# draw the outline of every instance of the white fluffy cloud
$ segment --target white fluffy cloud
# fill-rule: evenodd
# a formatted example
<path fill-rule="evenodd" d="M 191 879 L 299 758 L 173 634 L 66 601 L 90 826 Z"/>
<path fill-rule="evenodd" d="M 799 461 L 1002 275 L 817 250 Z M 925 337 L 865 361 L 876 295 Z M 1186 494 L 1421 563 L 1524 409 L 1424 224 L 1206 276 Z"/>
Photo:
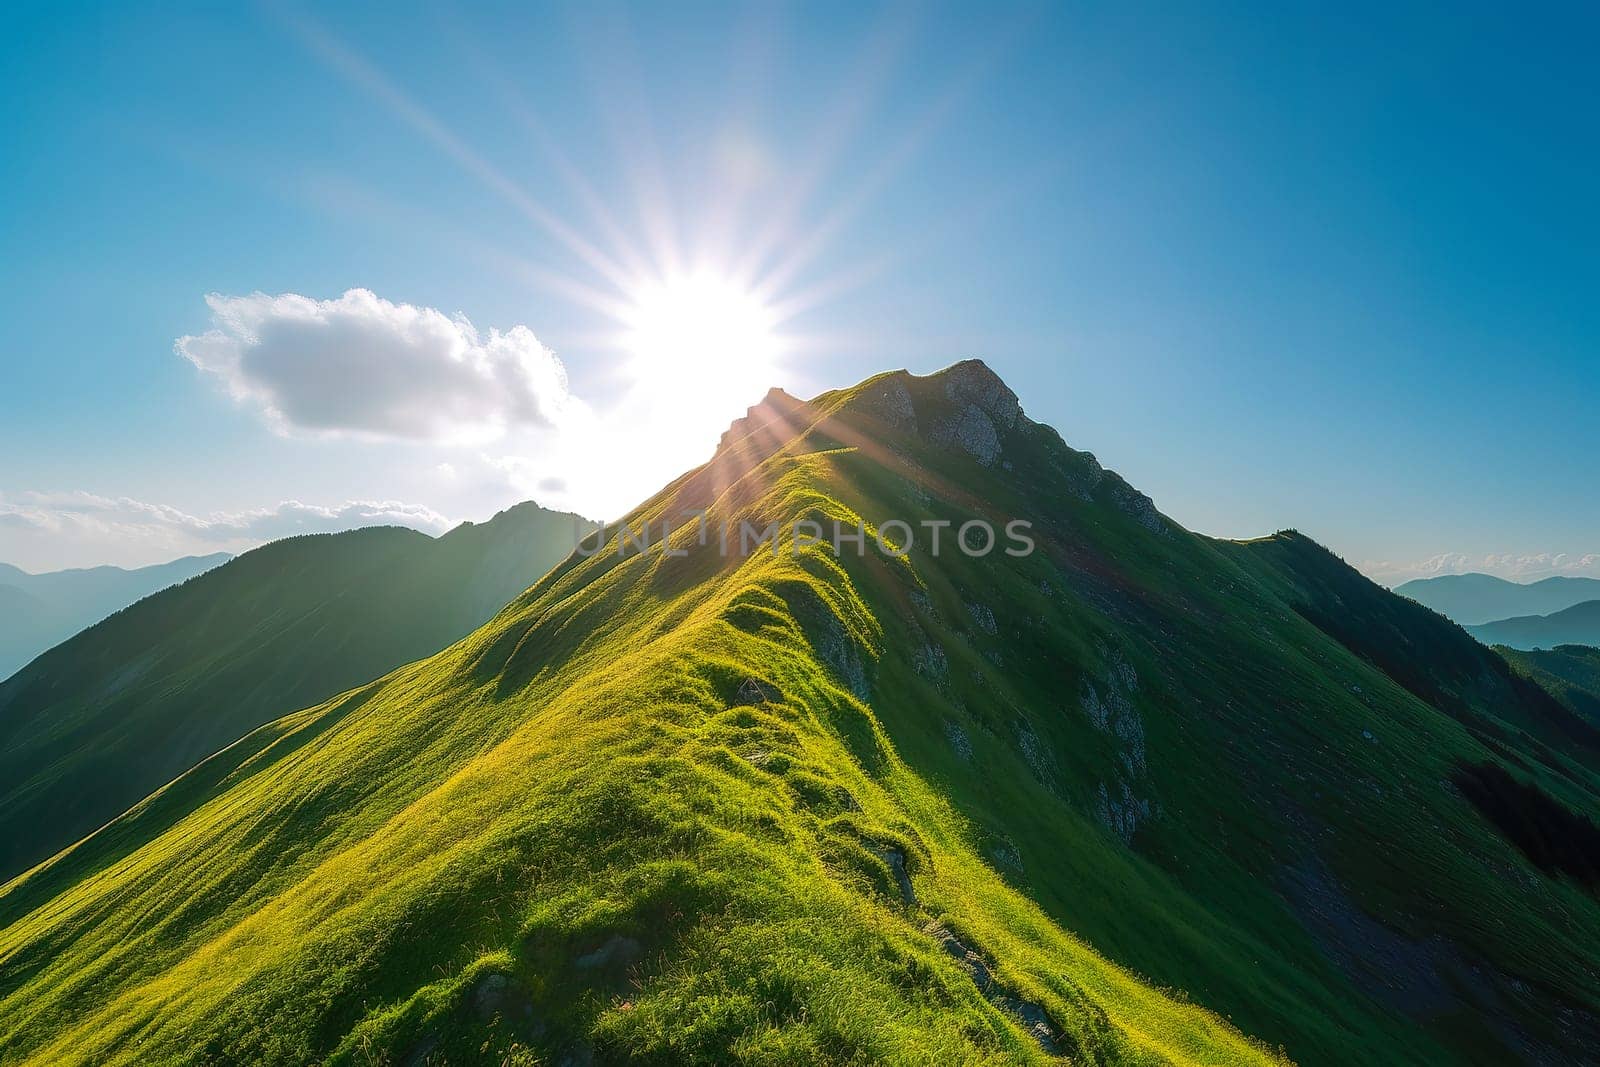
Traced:
<path fill-rule="evenodd" d="M 1504 553 L 1481 555 L 1462 553 L 1443 553 L 1424 560 L 1410 562 L 1364 561 L 1357 564 L 1358 569 L 1376 581 L 1392 586 L 1414 579 L 1475 572 L 1488 574 L 1518 582 L 1528 582 L 1554 576 L 1600 577 L 1600 553 Z"/>
<path fill-rule="evenodd" d="M 482 335 L 464 316 L 448 316 L 436 309 L 389 302 L 364 289 L 351 289 L 335 300 L 318 300 L 296 294 L 208 295 L 214 328 L 178 339 L 175 350 L 198 368 L 221 379 L 234 398 L 257 405 L 278 430 L 381 438 L 465 442 L 493 440 L 513 428 L 557 424 L 570 403 L 564 366 L 524 325 Z"/>
<path fill-rule="evenodd" d="M 267 541 L 298 534 L 332 532 L 368 526 L 399 525 L 438 535 L 454 523 L 431 508 L 394 501 L 353 501 L 333 506 L 313 505 L 291 500 L 270 507 L 197 516 L 170 506 L 75 491 L 0 496 L 0 560 L 34 570 L 105 563 L 141 565 L 184 555 L 243 550 Z"/>

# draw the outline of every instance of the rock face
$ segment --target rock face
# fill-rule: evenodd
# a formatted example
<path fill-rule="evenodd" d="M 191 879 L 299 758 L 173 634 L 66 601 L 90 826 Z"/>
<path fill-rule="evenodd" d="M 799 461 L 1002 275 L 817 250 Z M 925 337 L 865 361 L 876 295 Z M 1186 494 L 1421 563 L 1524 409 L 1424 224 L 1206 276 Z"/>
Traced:
<path fill-rule="evenodd" d="M 948 679 L 948 659 L 943 647 L 935 643 L 926 641 L 913 651 L 913 666 L 917 673 L 928 679 L 937 686 L 943 687 Z"/>
<path fill-rule="evenodd" d="M 974 755 L 972 745 L 969 737 L 963 728 L 953 720 L 946 720 L 944 724 L 944 733 L 947 741 L 958 758 L 964 763 L 971 763 Z"/>
<path fill-rule="evenodd" d="M 1137 673 L 1120 652 L 1112 651 L 1107 656 L 1107 673 L 1100 685 L 1086 680 L 1080 700 L 1081 709 L 1096 729 L 1114 737 L 1119 765 L 1112 767 L 1109 781 L 1101 780 L 1096 791 L 1095 814 L 1100 821 L 1125 841 L 1131 841 L 1139 825 L 1151 817 L 1152 806 L 1148 798 L 1140 795 L 1135 788 L 1145 781 L 1147 769 L 1144 725 L 1132 698 L 1138 686 Z"/>
<path fill-rule="evenodd" d="M 1001 434 L 1017 427 L 1024 418 L 1017 396 L 980 360 L 966 360 L 947 369 L 939 375 L 945 397 L 953 410 L 936 423 L 928 437 L 934 444 L 961 449 L 987 467 L 999 459 L 1002 451 Z"/>
<path fill-rule="evenodd" d="M 914 434 L 918 432 L 916 410 L 910 390 L 903 376 L 897 374 L 871 387 L 865 400 L 865 408 L 892 428 Z"/>
<path fill-rule="evenodd" d="M 1039 739 L 1031 724 L 1024 720 L 1018 720 L 1014 725 L 1018 747 L 1034 776 L 1041 784 L 1053 790 L 1055 786 L 1055 761 L 1048 747 Z"/>
<path fill-rule="evenodd" d="M 1163 532 L 1167 525 L 1150 498 L 1101 466 L 1092 454 L 1071 449 L 1052 428 L 1033 423 L 1026 416 L 1015 393 L 980 359 L 967 359 L 926 378 L 914 378 L 903 371 L 881 377 L 865 388 L 857 401 L 858 409 L 873 416 L 891 430 L 916 435 L 939 447 L 966 453 L 984 467 L 1000 465 L 1007 471 L 1014 469 L 1004 457 L 1006 437 L 1019 430 L 1046 435 L 1062 452 L 1049 461 L 1075 497 L 1089 503 L 1097 496 L 1152 532 Z M 798 401 L 776 390 L 731 429 L 723 441 L 736 438 L 763 422 L 787 415 Z"/>
<path fill-rule="evenodd" d="M 938 422 L 930 435 L 930 441 L 942 447 L 958 448 L 972 456 L 985 466 L 992 465 L 1001 455 L 1001 446 L 994 422 L 975 404 L 968 404 Z"/>
<path fill-rule="evenodd" d="M 1017 1017 L 1027 1031 L 1048 1054 L 1058 1055 L 1071 1051 L 1064 1046 L 1061 1033 L 1042 1006 L 1021 997 L 1002 986 L 995 978 L 990 965 L 981 954 L 964 942 L 941 923 L 934 921 L 923 928 L 973 981 L 983 995 L 998 1007 Z"/>
<path fill-rule="evenodd" d="M 1117 478 L 1113 491 L 1117 506 L 1142 526 L 1152 532 L 1161 532 L 1164 527 L 1164 522 L 1150 497 Z"/>
<path fill-rule="evenodd" d="M 966 452 L 987 467 L 1001 458 L 1002 436 L 1026 421 L 1016 395 L 980 360 L 972 359 L 956 364 L 924 381 L 942 392 L 930 395 L 925 386 L 912 387 L 917 380 L 902 372 L 880 378 L 864 389 L 857 405 L 893 430 L 920 435 L 936 445 Z M 937 410 L 918 412 L 918 397 L 925 405 L 932 403 Z M 743 424 L 754 420 L 758 411 L 754 408 Z M 772 396 L 764 404 L 773 405 Z"/>
<path fill-rule="evenodd" d="M 479 977 L 472 987 L 469 1000 L 473 1011 L 481 1021 L 487 1022 L 497 1019 L 530 1037 L 541 1036 L 545 1030 L 544 1024 L 535 1017 L 535 1008 L 527 990 L 507 975 L 499 973 L 488 973 Z M 405 1062 L 421 1065 L 427 1063 L 429 1055 L 437 1045 L 437 1038 L 428 1038 L 421 1042 Z"/>
<path fill-rule="evenodd" d="M 1022 409 L 1015 393 L 981 360 L 969 359 L 954 365 L 942 373 L 946 397 L 959 409 L 974 408 L 989 419 L 993 426 L 1003 430 L 1013 429 L 1023 418 Z"/>

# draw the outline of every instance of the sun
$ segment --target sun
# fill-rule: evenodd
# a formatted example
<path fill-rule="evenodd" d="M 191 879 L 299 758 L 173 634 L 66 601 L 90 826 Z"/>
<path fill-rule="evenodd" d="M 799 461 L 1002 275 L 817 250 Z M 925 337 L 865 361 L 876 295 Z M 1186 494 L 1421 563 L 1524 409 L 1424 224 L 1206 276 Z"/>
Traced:
<path fill-rule="evenodd" d="M 793 384 L 782 380 L 797 342 L 784 332 L 785 315 L 764 299 L 760 288 L 737 281 L 738 273 L 711 270 L 657 271 L 618 280 L 616 296 L 594 301 L 593 307 L 608 317 L 612 327 L 595 337 L 597 343 L 618 356 L 609 376 L 616 389 L 600 410 L 579 404 L 559 438 L 560 464 L 593 513 L 617 516 L 658 487 L 664 472 L 679 472 L 705 462 L 728 426 L 765 397 L 772 387 Z"/>
<path fill-rule="evenodd" d="M 746 405 L 759 398 L 773 382 L 781 347 L 777 316 L 753 291 L 716 274 L 702 272 L 663 279 L 637 286 L 623 319 L 623 347 L 629 355 L 628 376 L 641 387 L 679 403 L 695 397 L 698 409 L 743 397 Z"/>

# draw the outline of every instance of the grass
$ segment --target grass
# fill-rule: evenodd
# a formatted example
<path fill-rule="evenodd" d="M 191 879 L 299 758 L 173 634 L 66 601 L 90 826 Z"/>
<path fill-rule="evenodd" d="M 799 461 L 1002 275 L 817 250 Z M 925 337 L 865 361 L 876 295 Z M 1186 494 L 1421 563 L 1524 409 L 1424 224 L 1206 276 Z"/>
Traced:
<path fill-rule="evenodd" d="M 465 641 L 361 689 L 262 728 L 68 852 L 0 889 L 0 1061 L 47 1063 L 510 1063 L 597 1061 L 1023 1063 L 1053 1058 L 1026 1027 L 1046 1018 L 1057 1051 L 1083 1063 L 1470 1063 L 1577 1045 L 1596 1009 L 1600 911 L 1583 885 L 1537 868 L 1449 782 L 1456 766 L 1501 762 L 1575 813 L 1594 811 L 1596 762 L 1568 719 L 1457 628 L 1374 587 L 1302 537 L 1224 544 L 1151 523 L 1128 487 L 1043 428 L 1019 424 L 993 467 L 882 424 L 869 401 L 893 376 L 801 405 L 774 401 L 731 430 L 716 458 L 641 506 L 633 522 L 708 506 L 715 521 L 1032 519 L 1041 548 L 1033 557 L 761 555 L 729 560 L 677 533 L 686 555 L 572 556 Z M 943 378 L 905 380 L 924 430 L 951 410 Z M 952 936 L 981 959 L 981 971 L 940 946 Z"/>
<path fill-rule="evenodd" d="M 661 1062 L 1034 1062 L 1044 1050 L 923 931 L 937 920 L 982 950 L 1007 992 L 1043 1008 L 1067 1045 L 1095 1063 L 1266 1062 L 1270 1057 L 1213 1015 L 1152 990 L 1065 932 L 972 851 L 966 821 L 900 759 L 874 716 L 818 658 L 792 604 L 832 604 L 822 625 L 869 660 L 886 638 L 849 574 L 817 549 L 808 558 L 599 557 L 556 572 L 477 634 L 432 659 L 397 672 L 351 706 L 325 705 L 288 724 L 213 788 L 165 812 L 166 831 L 134 849 L 94 837 L 79 848 L 124 853 L 59 894 L 46 868 L 7 886 L 0 1047 L 7 1059 L 43 1062 L 402 1062 L 418 1053 L 437 1062 L 512 1061 L 578 1049 Z M 760 485 L 740 513 L 840 507 L 813 486 L 820 461 L 799 456 L 750 472 Z M 880 853 L 892 847 L 905 855 L 917 903 L 906 901 Z M 777 698 L 759 706 L 732 706 L 744 678 L 757 677 Z M 627 946 L 615 961 L 583 965 L 609 942 Z"/>
<path fill-rule="evenodd" d="M 466 524 L 437 539 L 399 527 L 289 538 L 252 551 L 218 569 L 132 605 L 45 654 L 0 686 L 0 879 L 8 879 L 93 831 L 200 761 L 264 724 L 438 651 L 474 630 L 572 548 L 575 517 L 524 504 L 481 524 Z"/>

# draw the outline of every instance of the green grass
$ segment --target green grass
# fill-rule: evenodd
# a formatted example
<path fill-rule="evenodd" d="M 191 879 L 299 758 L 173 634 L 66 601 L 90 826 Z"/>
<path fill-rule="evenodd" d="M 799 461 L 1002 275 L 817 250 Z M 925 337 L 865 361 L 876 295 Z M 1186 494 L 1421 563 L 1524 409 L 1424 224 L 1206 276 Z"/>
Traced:
<path fill-rule="evenodd" d="M 289 538 L 246 554 L 211 572 L 140 601 L 50 651 L 0 685 L 0 879 L 8 879 L 86 835 L 195 764 L 265 723 L 440 650 L 478 627 L 572 549 L 575 517 L 524 503 L 482 524 L 465 524 L 439 538 L 396 527 Z"/>
<path fill-rule="evenodd" d="M 633 520 L 708 505 L 716 520 L 1031 518 L 1041 550 L 1031 557 L 721 556 L 677 535 L 688 556 L 572 557 L 458 645 L 348 695 L 261 728 L 62 856 L 0 889 L 0 1061 L 44 1063 L 533 1063 L 591 1052 L 599 1062 L 1035 1062 L 1049 1058 L 1018 1012 L 1042 1012 L 1073 1060 L 1089 1063 L 1266 1063 L 1285 1053 L 1300 1063 L 1474 1063 L 1536 1053 L 1580 1057 L 1599 1000 L 1600 910 L 1587 890 L 1535 868 L 1448 782 L 1458 765 L 1497 760 L 1574 812 L 1595 810 L 1596 760 L 1561 709 L 1445 620 L 1381 591 L 1296 534 L 1234 545 L 1152 525 L 1127 486 L 1043 428 L 1020 423 L 994 466 L 929 443 L 929 428 L 953 408 L 944 379 L 886 378 L 802 405 L 776 400 L 731 430 L 713 463 L 677 479 Z M 921 435 L 884 426 L 869 399 L 899 380 L 913 394 Z M 977 952 L 995 978 L 988 992 L 938 943 L 944 929 Z M 1124 786 L 1149 812 L 1119 834 L 1103 815 Z M 774 698 L 751 706 L 737 696 L 752 677 Z"/>
<path fill-rule="evenodd" d="M 1570 645 L 1542 651 L 1521 651 L 1503 647 L 1496 650 L 1521 673 L 1544 687 L 1566 706 L 1595 726 L 1600 727 L 1600 648 Z"/>
<path fill-rule="evenodd" d="M 275 1061 L 398 1062 L 418 1047 L 456 1063 L 591 1042 L 602 1052 L 673 1061 L 805 1062 L 862 1058 L 931 1062 L 1030 1061 L 1041 1049 L 979 991 L 920 928 L 940 917 L 990 954 L 1006 987 L 1044 1006 L 1082 1052 L 1100 1062 L 1236 1062 L 1263 1058 L 1232 1029 L 1135 981 L 1062 931 L 972 854 L 962 820 L 896 757 L 866 708 L 841 689 L 811 651 L 777 589 L 854 601 L 851 580 L 826 560 L 753 559 L 684 587 L 660 557 L 592 561 L 546 583 L 467 642 L 390 678 L 354 709 L 316 709 L 241 765 L 213 795 L 174 817 L 167 833 L 5 929 L 5 1053 L 46 1062 Z M 534 681 L 508 693 L 484 669 L 513 636 L 514 657 L 539 660 Z M 473 1004 L 488 973 L 504 975 L 518 1010 L 485 1019 Z M 624 974 L 575 962 L 616 936 L 639 943 Z M 874 847 L 904 848 L 920 903 L 906 904 Z M 609 628 L 585 627 L 552 668 L 547 642 L 596 609 L 613 621 Z M 744 677 L 759 676 L 782 700 L 759 707 L 728 707 Z M 883 640 L 858 600 L 849 640 L 867 649 Z M 682 617 L 660 628 L 656 585 L 668 586 Z M 877 746 L 874 775 L 852 754 L 848 737 Z M 337 713 L 339 722 L 301 745 L 295 736 Z M 793 483 L 783 479 L 757 506 L 777 504 Z M 28 879 L 6 895 L 28 896 Z"/>

